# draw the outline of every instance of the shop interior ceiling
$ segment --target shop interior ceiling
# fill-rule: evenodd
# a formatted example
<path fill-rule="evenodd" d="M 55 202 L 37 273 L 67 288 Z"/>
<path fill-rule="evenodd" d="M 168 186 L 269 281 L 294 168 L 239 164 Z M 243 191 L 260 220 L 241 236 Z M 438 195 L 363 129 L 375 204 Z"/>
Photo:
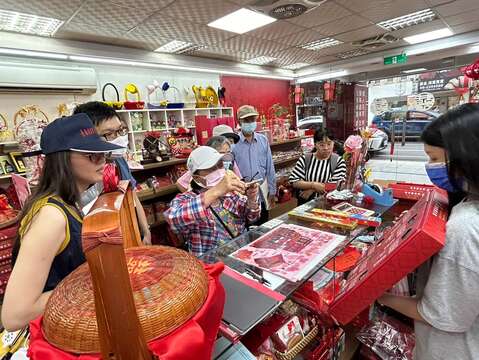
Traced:
<path fill-rule="evenodd" d="M 113 0 L 109 1 L 87 0 L 0 0 L 0 9 L 56 18 L 64 22 L 55 34 L 54 38 L 77 40 L 144 49 L 152 51 L 176 39 L 193 44 L 195 48 L 185 54 L 189 56 L 243 62 L 260 56 L 275 58 L 268 66 L 282 68 L 299 63 L 318 65 L 347 60 L 352 61 L 357 57 L 407 46 L 404 37 L 448 27 L 455 35 L 479 30 L 479 0 L 333 0 L 319 1 L 320 5 L 301 15 L 276 22 L 241 35 L 209 27 L 208 23 L 243 7 L 251 7 L 259 0 Z M 434 20 L 389 32 L 377 24 L 383 21 L 419 11 L 430 8 L 434 14 Z M 373 50 L 359 46 L 358 42 L 388 33 L 398 39 Z M 309 50 L 302 47 L 306 44 L 328 38 L 338 40 L 337 45 L 315 50 Z M 281 3 L 308 2 L 304 0 L 281 1 Z M 274 1 L 263 0 L 259 3 L 274 3 Z"/>

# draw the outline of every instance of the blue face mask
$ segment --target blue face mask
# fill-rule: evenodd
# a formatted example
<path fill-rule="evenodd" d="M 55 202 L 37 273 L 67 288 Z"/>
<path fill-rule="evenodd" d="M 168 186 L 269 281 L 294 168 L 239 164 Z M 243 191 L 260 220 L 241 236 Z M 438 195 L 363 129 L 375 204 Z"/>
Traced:
<path fill-rule="evenodd" d="M 450 182 L 447 170 L 447 167 L 445 163 L 437 163 L 429 164 L 429 163 L 425 165 L 426 172 L 432 183 L 438 187 L 443 189 L 449 192 L 455 192 L 459 190 Z"/>
<path fill-rule="evenodd" d="M 253 133 L 256 130 L 257 124 L 256 122 L 251 122 L 253 123 L 242 123 L 241 128 L 244 133 L 249 134 Z"/>

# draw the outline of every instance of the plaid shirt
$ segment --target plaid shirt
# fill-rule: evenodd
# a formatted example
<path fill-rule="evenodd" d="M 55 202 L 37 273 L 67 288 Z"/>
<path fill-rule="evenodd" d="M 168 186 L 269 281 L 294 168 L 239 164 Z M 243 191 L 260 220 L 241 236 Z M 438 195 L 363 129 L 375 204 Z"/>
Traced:
<path fill-rule="evenodd" d="M 227 231 L 211 211 L 211 209 L 204 206 L 204 194 L 197 194 L 191 191 L 184 193 L 177 195 L 174 200 L 170 203 L 170 207 L 164 214 L 167 221 L 174 233 L 178 235 L 187 242 L 189 251 L 197 257 L 231 239 Z M 231 224 L 226 224 L 232 231 L 239 230 L 239 234 L 243 232 L 246 228 L 246 220 L 253 222 L 259 219 L 260 215 L 260 207 L 254 210 L 247 208 L 247 197 L 235 194 L 228 194 L 220 199 L 221 206 L 231 214 L 239 219 L 241 223 L 240 229 L 234 229 Z"/>

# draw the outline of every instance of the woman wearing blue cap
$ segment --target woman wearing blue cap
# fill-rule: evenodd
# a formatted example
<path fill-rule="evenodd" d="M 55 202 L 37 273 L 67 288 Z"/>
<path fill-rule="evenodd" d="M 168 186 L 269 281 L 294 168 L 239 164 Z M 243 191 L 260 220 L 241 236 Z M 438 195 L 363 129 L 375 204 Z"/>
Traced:
<path fill-rule="evenodd" d="M 102 181 L 106 154 L 121 147 L 101 140 L 88 116 L 83 113 L 55 120 L 44 129 L 41 139 L 41 146 L 45 159 L 38 187 L 25 206 L 21 216 L 19 232 L 13 251 L 13 269 L 6 290 L 2 310 L 2 325 L 9 330 L 18 330 L 43 313 L 49 296 L 58 283 L 85 261 L 81 243 L 82 216 L 78 206 L 79 194 L 86 190 L 90 184 Z"/>

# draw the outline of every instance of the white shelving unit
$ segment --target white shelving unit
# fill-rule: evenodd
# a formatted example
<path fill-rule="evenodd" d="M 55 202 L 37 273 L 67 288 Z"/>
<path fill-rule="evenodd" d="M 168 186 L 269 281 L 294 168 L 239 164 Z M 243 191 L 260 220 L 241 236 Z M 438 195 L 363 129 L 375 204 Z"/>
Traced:
<path fill-rule="evenodd" d="M 225 107 L 221 108 L 193 108 L 171 109 L 152 109 L 130 110 L 119 110 L 117 112 L 122 119 L 127 124 L 129 131 L 129 150 L 136 154 L 141 154 L 141 146 L 145 133 L 149 131 L 167 131 L 182 127 L 191 129 L 195 129 L 195 116 L 200 115 L 204 115 L 210 118 L 214 118 L 226 116 L 233 116 L 233 107 Z"/>

